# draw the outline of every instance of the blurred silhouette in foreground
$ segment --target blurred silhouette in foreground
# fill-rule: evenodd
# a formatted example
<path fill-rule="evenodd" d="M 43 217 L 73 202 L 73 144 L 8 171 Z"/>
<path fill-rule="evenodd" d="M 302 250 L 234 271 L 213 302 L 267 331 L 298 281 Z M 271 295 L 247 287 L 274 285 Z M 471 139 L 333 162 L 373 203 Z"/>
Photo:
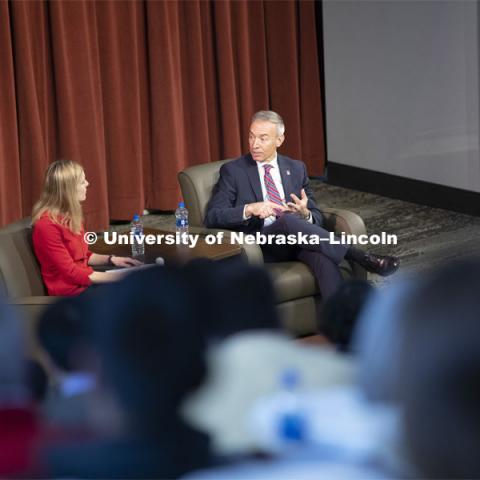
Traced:
<path fill-rule="evenodd" d="M 396 445 L 391 445 L 389 453 L 404 474 L 424 478 L 480 478 L 480 466 L 478 447 L 480 440 L 480 417 L 479 413 L 480 391 L 478 380 L 480 376 L 480 258 L 454 262 L 410 280 L 388 288 L 374 296 L 362 315 L 358 336 L 360 383 L 368 399 L 376 404 L 392 405 L 398 409 L 398 427 Z"/>
<path fill-rule="evenodd" d="M 436 478 L 480 478 L 480 457 L 478 453 L 480 442 L 480 285 L 480 258 L 456 262 L 425 278 L 407 303 L 404 316 L 405 340 L 399 359 L 398 392 L 403 415 L 404 444 L 408 455 L 421 477 Z"/>
<path fill-rule="evenodd" d="M 100 366 L 97 379 L 102 388 L 110 392 L 121 413 L 121 421 L 94 441 L 66 444 L 50 449 L 47 459 L 52 475 L 85 478 L 176 478 L 189 471 L 209 465 L 208 437 L 186 425 L 178 412 L 185 397 L 201 383 L 205 370 L 203 337 L 198 327 L 201 323 L 201 314 L 197 310 L 191 286 L 180 269 L 158 267 L 133 274 L 118 284 L 109 286 L 98 299 L 90 317 L 92 345 L 97 351 Z M 90 407 L 102 413 L 104 405 L 94 405 Z"/>
<path fill-rule="evenodd" d="M 235 465 L 192 474 L 189 479 L 260 478 L 479 478 L 480 419 L 478 406 L 480 401 L 480 351 L 479 347 L 480 331 L 480 259 L 470 259 L 443 266 L 439 269 L 385 287 L 371 296 L 358 319 L 357 338 L 354 359 L 359 365 L 359 384 L 309 393 L 298 392 L 297 405 L 302 405 L 304 416 L 312 434 L 308 442 L 294 450 L 260 461 L 244 458 Z M 230 396 L 220 388 L 224 384 L 236 385 L 229 376 L 235 363 L 243 368 L 247 382 L 254 390 L 267 365 L 288 365 L 293 357 L 285 350 L 282 356 L 274 356 L 258 341 L 251 350 L 232 349 L 230 356 L 221 356 L 216 351 L 215 376 L 200 405 L 207 407 L 205 399 L 217 401 L 215 415 L 244 390 L 240 389 Z M 254 438 L 234 438 L 232 432 L 240 433 L 244 422 L 237 404 L 237 416 L 230 415 L 230 429 L 217 438 L 225 442 L 220 446 L 248 448 L 257 445 Z M 224 341 L 225 346 L 239 335 L 234 335 Z M 264 404 L 274 407 L 274 402 Z"/>
<path fill-rule="evenodd" d="M 0 303 L 0 478 L 11 478 L 15 476 L 24 476 L 33 477 L 39 473 L 39 464 L 37 454 L 37 445 L 42 434 L 42 429 L 32 399 L 32 392 L 27 386 L 28 373 L 21 319 L 16 317 L 12 311 Z"/>
<path fill-rule="evenodd" d="M 253 455 L 267 453 L 264 442 L 257 437 L 258 425 L 252 428 L 251 413 L 257 400 L 278 391 L 280 381 L 286 370 L 294 370 L 301 379 L 302 388 L 309 389 L 344 384 L 351 381 L 353 374 L 353 364 L 347 356 L 338 354 L 333 348 L 307 346 L 293 340 L 282 328 L 275 302 L 275 295 L 272 281 L 265 270 L 241 262 L 226 264 L 205 261 L 193 262 L 187 267 L 190 277 L 196 279 L 197 293 L 203 300 L 203 309 L 209 313 L 203 326 L 208 342 L 208 377 L 202 388 L 188 399 L 184 410 L 187 418 L 194 424 L 211 434 L 213 452 L 227 461 L 233 461 Z"/>
<path fill-rule="evenodd" d="M 96 384 L 95 374 L 90 371 L 87 359 L 89 359 L 88 351 L 89 347 L 88 328 L 89 309 L 93 309 L 99 291 L 88 290 L 76 297 L 65 297 L 48 306 L 41 316 L 37 325 L 37 337 L 39 342 L 46 354 L 51 379 L 51 383 L 42 407 L 43 413 L 48 421 L 52 424 L 67 427 L 85 427 L 87 420 L 87 408 L 88 398 Z"/>
<path fill-rule="evenodd" d="M 340 351 L 346 352 L 350 352 L 352 336 L 363 307 L 374 289 L 367 281 L 359 280 L 351 280 L 342 284 L 334 294 L 326 300 L 323 310 L 322 323 L 320 326 L 320 332 L 326 336 Z"/>

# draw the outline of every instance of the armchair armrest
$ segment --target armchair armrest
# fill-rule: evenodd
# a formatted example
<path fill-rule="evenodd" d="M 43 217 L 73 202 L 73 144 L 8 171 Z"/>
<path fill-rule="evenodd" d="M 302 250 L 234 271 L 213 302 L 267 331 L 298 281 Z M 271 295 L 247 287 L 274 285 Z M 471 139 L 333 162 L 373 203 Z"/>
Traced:
<path fill-rule="evenodd" d="M 321 212 L 325 220 L 325 228 L 329 231 L 337 233 L 344 232 L 348 234 L 353 234 L 357 235 L 366 234 L 366 228 L 362 218 L 358 215 L 348 210 L 331 208 L 322 208 Z"/>
<path fill-rule="evenodd" d="M 31 330 L 42 313 L 48 306 L 63 297 L 55 296 L 27 296 L 12 298 L 7 297 L 4 299 L 5 303 L 18 313 L 23 320 L 24 320 Z M 32 346 L 35 344 L 34 336 L 33 334 L 29 336 L 29 342 Z"/>
<path fill-rule="evenodd" d="M 7 297 L 5 300 L 7 305 L 18 306 L 46 306 L 54 302 L 63 297 L 55 296 L 30 296 L 26 297 L 11 298 Z"/>
<path fill-rule="evenodd" d="M 252 245 L 248 244 L 240 245 L 242 250 L 242 255 L 246 257 L 249 263 L 252 264 L 260 265 L 264 263 L 263 254 L 261 249 L 259 245 L 254 244 Z M 221 229 L 212 229 L 200 227 L 190 227 L 190 232 L 192 233 L 205 235 L 210 234 L 215 234 L 221 231 L 224 232 L 224 242 L 230 242 L 231 235 L 232 231 Z"/>
<path fill-rule="evenodd" d="M 23 316 L 29 318 L 37 318 L 42 311 L 49 305 L 52 303 L 63 297 L 55 296 L 28 296 L 24 297 L 19 297 L 13 298 L 5 297 L 5 303 L 10 306 L 17 311 Z"/>

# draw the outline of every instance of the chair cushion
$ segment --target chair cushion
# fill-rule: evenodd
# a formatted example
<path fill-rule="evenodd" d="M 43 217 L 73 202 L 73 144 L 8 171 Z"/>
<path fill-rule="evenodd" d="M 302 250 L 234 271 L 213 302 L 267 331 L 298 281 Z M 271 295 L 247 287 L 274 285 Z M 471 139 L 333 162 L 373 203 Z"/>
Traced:
<path fill-rule="evenodd" d="M 295 261 L 290 262 L 266 263 L 265 266 L 273 281 L 276 294 L 276 299 L 278 303 L 314 295 L 319 293 L 314 277 L 308 267 L 303 263 Z"/>
<path fill-rule="evenodd" d="M 320 294 L 314 277 L 310 269 L 303 263 L 296 261 L 290 262 L 265 263 L 265 267 L 270 274 L 274 284 L 276 295 L 276 302 L 280 303 L 305 297 Z M 351 266 L 347 261 L 343 260 L 340 264 L 340 270 L 343 277 L 346 280 L 354 277 Z"/>

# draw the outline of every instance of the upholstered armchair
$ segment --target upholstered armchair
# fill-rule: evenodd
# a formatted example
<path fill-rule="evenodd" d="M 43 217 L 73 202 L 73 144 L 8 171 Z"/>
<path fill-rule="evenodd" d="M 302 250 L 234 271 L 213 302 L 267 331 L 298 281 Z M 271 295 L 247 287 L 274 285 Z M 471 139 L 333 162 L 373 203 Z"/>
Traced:
<path fill-rule="evenodd" d="M 261 248 L 257 245 L 242 245 L 242 254 L 252 263 L 263 265 L 271 275 L 276 293 L 278 309 L 284 326 L 293 334 L 298 336 L 310 334 L 316 332 L 316 318 L 320 322 L 321 301 L 315 279 L 307 266 L 300 262 L 293 261 L 289 262 L 264 263 Z M 221 165 L 230 160 L 224 160 L 190 167 L 179 173 L 178 177 L 185 204 L 189 211 L 189 222 L 192 227 L 205 227 L 203 222 L 206 212 L 206 208 L 214 186 L 218 179 Z M 325 217 L 327 229 L 337 233 L 343 232 L 357 235 L 366 233 L 364 222 L 357 214 L 346 210 L 327 208 L 321 208 L 322 213 Z M 344 261 L 340 265 L 342 274 L 345 279 L 354 278 L 366 279 L 366 271 L 357 265 Z"/>
<path fill-rule="evenodd" d="M 36 320 L 43 309 L 50 303 L 54 301 L 59 297 L 47 296 L 47 292 L 42 280 L 39 265 L 33 251 L 31 240 L 32 232 L 31 221 L 29 217 L 0 229 L 0 296 L 6 297 L 6 302 L 19 312 L 24 320 L 29 331 L 26 337 L 30 343 L 27 348 L 34 355 L 38 354 L 38 349 L 33 332 Z"/>

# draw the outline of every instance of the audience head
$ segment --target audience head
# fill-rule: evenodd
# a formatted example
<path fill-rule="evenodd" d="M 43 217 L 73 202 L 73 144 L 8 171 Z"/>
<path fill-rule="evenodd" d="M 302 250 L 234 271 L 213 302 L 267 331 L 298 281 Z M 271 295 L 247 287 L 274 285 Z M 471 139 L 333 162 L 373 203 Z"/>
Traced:
<path fill-rule="evenodd" d="M 360 352 L 360 379 L 362 387 L 370 400 L 386 403 L 398 407 L 401 440 L 409 460 L 422 478 L 477 478 L 480 474 L 480 462 L 477 451 L 480 443 L 480 416 L 479 412 L 480 390 L 478 383 L 480 376 L 480 289 L 478 280 L 480 273 L 480 259 L 471 259 L 449 264 L 431 272 L 419 276 L 413 281 L 397 283 L 376 293 L 365 309 L 359 326 L 358 345 Z"/>
<path fill-rule="evenodd" d="M 416 283 L 410 280 L 400 279 L 386 287 L 373 291 L 361 312 L 354 333 L 353 350 L 357 357 L 360 386 L 370 401 L 375 402 L 387 403 L 394 402 L 398 395 L 398 358 L 406 340 L 403 325 L 403 307 L 416 287 Z"/>
<path fill-rule="evenodd" d="M 335 294 L 330 297 L 326 302 L 323 309 L 322 322 L 320 330 L 324 335 L 342 351 L 350 352 L 352 335 L 361 311 L 373 290 L 373 288 L 367 281 L 357 280 L 351 280 L 342 284 Z"/>
<path fill-rule="evenodd" d="M 405 305 L 404 316 L 405 341 L 399 357 L 399 401 L 401 405 L 405 446 L 413 462 L 422 477 L 437 478 L 480 478 L 480 458 L 477 453 L 480 442 L 480 347 L 480 258 L 451 264 L 427 276 L 421 283 Z"/>
<path fill-rule="evenodd" d="M 205 314 L 203 326 L 205 334 L 208 338 L 220 340 L 229 336 L 243 331 L 264 330 L 279 330 L 280 324 L 275 307 L 273 286 L 270 278 L 264 270 L 250 265 L 242 260 L 234 259 L 224 262 L 216 262 L 205 260 L 199 260 L 191 262 L 185 268 Z"/>
<path fill-rule="evenodd" d="M 81 202 L 85 200 L 88 183 L 85 178 L 85 174 L 83 168 L 76 162 L 69 160 L 59 160 L 50 164 L 46 171 L 43 189 L 40 198 L 34 206 L 32 213 L 32 222 L 34 223 L 47 211 L 54 220 L 58 221 L 67 226 L 73 231 L 77 233 L 81 230 L 82 216 Z"/>
<path fill-rule="evenodd" d="M 130 430 L 141 435 L 164 435 L 177 429 L 179 424 L 178 409 L 186 395 L 200 385 L 205 373 L 204 344 L 201 329 L 202 314 L 197 308 L 191 285 L 187 281 L 181 268 L 158 267 L 129 275 L 126 279 L 112 286 L 103 298 L 102 303 L 92 316 L 95 339 L 103 367 L 103 379 L 114 394 L 125 413 Z"/>
<path fill-rule="evenodd" d="M 123 476 L 143 478 L 177 478 L 187 472 L 208 465 L 210 456 L 208 436 L 190 427 L 184 420 L 180 412 L 184 399 L 201 384 L 205 373 L 204 341 L 201 329 L 202 314 L 198 309 L 192 286 L 182 269 L 167 266 L 148 269 L 132 273 L 121 281 L 111 284 L 105 288 L 93 290 L 89 311 L 89 355 L 97 360 L 96 387 L 86 398 L 85 422 L 95 438 L 79 444 L 53 448 L 49 453 L 48 464 L 54 476 L 73 478 L 119 478 Z"/>

